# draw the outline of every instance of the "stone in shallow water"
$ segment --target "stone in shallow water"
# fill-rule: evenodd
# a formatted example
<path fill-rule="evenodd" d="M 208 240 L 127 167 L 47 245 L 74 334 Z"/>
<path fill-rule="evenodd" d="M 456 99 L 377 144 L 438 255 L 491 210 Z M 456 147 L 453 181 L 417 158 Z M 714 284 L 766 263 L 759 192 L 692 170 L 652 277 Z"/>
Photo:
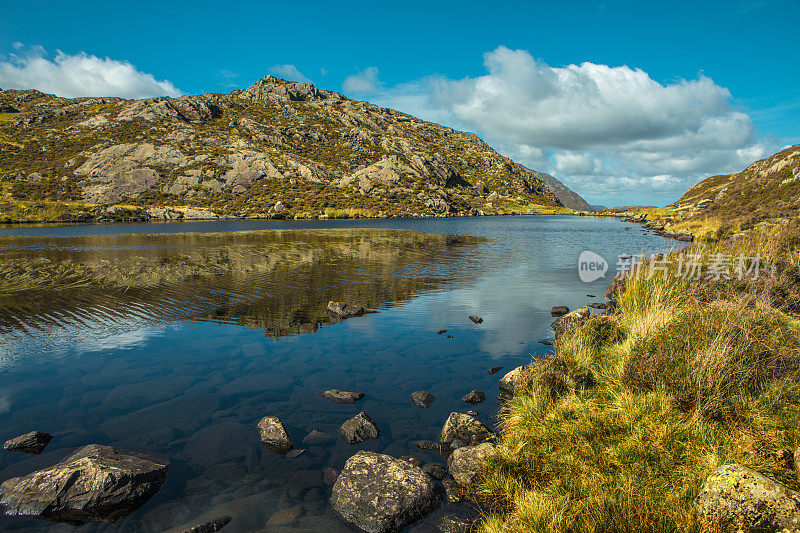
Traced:
<path fill-rule="evenodd" d="M 427 440 L 421 440 L 415 442 L 415 446 L 420 449 L 427 450 L 439 450 L 439 444 L 435 442 Z"/>
<path fill-rule="evenodd" d="M 426 391 L 416 391 L 411 394 L 411 398 L 413 403 L 418 406 L 422 408 L 428 408 L 436 399 L 436 397 Z"/>
<path fill-rule="evenodd" d="M 782 484 L 758 472 L 738 464 L 730 464 L 719 467 L 708 476 L 695 502 L 701 520 L 713 530 L 732 531 L 800 531 L 800 493 L 790 489 Z"/>
<path fill-rule="evenodd" d="M 437 463 L 432 463 L 424 466 L 423 471 L 430 475 L 433 479 L 438 480 L 443 480 L 447 475 L 447 468 L 443 464 Z"/>
<path fill-rule="evenodd" d="M 30 516 L 77 525 L 92 521 L 112 522 L 123 518 L 142 505 L 161 488 L 166 479 L 169 466 L 168 462 L 148 455 L 101 445 L 93 444 L 81 448 L 59 463 L 24 476 L 10 479 L 0 485 L 0 501 L 8 515 Z"/>
<path fill-rule="evenodd" d="M 406 461 L 382 454 L 360 451 L 348 460 L 332 489 L 331 504 L 334 510 L 349 522 L 370 533 L 381 533 L 398 531 L 429 514 L 442 503 L 442 489 L 421 469 Z"/>
<path fill-rule="evenodd" d="M 358 306 L 354 306 L 344 302 L 336 302 L 330 301 L 327 307 L 328 311 L 343 318 L 347 318 L 361 316 L 367 312 L 365 308 Z"/>
<path fill-rule="evenodd" d="M 181 533 L 214 533 L 220 530 L 231 521 L 231 516 L 221 516 L 205 523 L 186 529 Z"/>
<path fill-rule="evenodd" d="M 493 367 L 487 370 L 487 373 L 491 375 L 492 375 L 498 372 L 504 368 L 504 366 L 499 366 L 497 367 Z"/>
<path fill-rule="evenodd" d="M 38 455 L 44 450 L 49 442 L 53 438 L 50 434 L 38 431 L 33 431 L 9 440 L 4 443 L 3 448 L 6 450 Z"/>
<path fill-rule="evenodd" d="M 566 306 L 554 306 L 551 310 L 551 316 L 554 317 L 560 317 L 565 315 L 570 312 L 569 308 Z"/>
<path fill-rule="evenodd" d="M 473 417 L 477 417 L 481 414 L 477 411 L 473 410 L 470 410 L 465 413 L 468 415 Z"/>
<path fill-rule="evenodd" d="M 488 458 L 497 453 L 497 448 L 494 444 L 487 442 L 477 445 L 460 447 L 453 452 L 448 459 L 448 465 L 450 473 L 459 484 L 464 487 L 469 487 L 477 481 L 482 472 Z"/>
<path fill-rule="evenodd" d="M 449 456 L 453 450 L 464 446 L 468 446 L 494 440 L 495 435 L 478 420 L 469 415 L 461 413 L 454 412 L 450 414 L 443 427 L 440 436 L 440 443 L 442 451 L 445 456 Z"/>
<path fill-rule="evenodd" d="M 304 444 L 315 445 L 325 443 L 330 441 L 335 440 L 336 436 L 315 429 L 313 430 L 301 440 Z"/>
<path fill-rule="evenodd" d="M 367 415 L 362 410 L 359 414 L 348 420 L 340 427 L 340 434 L 344 440 L 351 444 L 362 442 L 367 439 L 377 439 L 380 435 L 380 429 L 376 423 Z"/>
<path fill-rule="evenodd" d="M 352 404 L 364 398 L 365 394 L 362 392 L 338 389 L 331 389 L 319 393 L 319 397 L 326 400 L 334 403 L 347 404 Z"/>
<path fill-rule="evenodd" d="M 483 321 L 484 320 L 480 317 L 475 315 L 472 315 L 468 317 L 473 323 L 477 324 L 481 324 Z"/>
<path fill-rule="evenodd" d="M 330 467 L 325 467 L 323 470 L 323 480 L 326 485 L 330 486 L 334 484 L 339 474 L 337 470 Z"/>
<path fill-rule="evenodd" d="M 293 449 L 293 443 L 284 426 L 278 417 L 272 416 L 265 416 L 257 425 L 260 435 L 262 444 L 271 451 L 278 454 L 285 455 Z"/>
<path fill-rule="evenodd" d="M 469 404 L 474 405 L 485 401 L 486 397 L 485 393 L 479 390 L 474 390 L 461 398 L 462 401 Z"/>

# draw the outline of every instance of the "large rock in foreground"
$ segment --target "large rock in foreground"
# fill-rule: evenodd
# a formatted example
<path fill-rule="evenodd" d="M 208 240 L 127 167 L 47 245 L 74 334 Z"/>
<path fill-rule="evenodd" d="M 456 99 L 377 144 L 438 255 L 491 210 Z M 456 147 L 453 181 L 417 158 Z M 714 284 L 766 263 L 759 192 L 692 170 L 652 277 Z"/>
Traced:
<path fill-rule="evenodd" d="M 348 460 L 332 489 L 331 504 L 334 510 L 349 522 L 370 533 L 378 533 L 400 531 L 412 523 L 422 518 L 437 508 L 442 500 L 442 489 L 421 469 L 406 461 L 382 454 L 360 451 Z"/>
<path fill-rule="evenodd" d="M 778 482 L 751 469 L 737 464 L 720 466 L 708 476 L 696 501 L 697 510 L 701 519 L 712 530 L 750 532 L 800 532 L 800 493 L 792 490 Z"/>
<path fill-rule="evenodd" d="M 101 445 L 93 444 L 81 448 L 61 462 L 50 467 L 24 476 L 10 479 L 0 485 L 0 501 L 7 515 L 30 516 L 77 525 L 92 521 L 113 522 L 126 516 L 138 508 L 159 491 L 166 479 L 169 466 L 168 462 L 143 454 Z"/>
<path fill-rule="evenodd" d="M 478 481 L 483 471 L 488 458 L 497 454 L 497 448 L 493 443 L 486 442 L 478 445 L 461 447 L 455 450 L 448 459 L 449 472 L 458 483 L 464 487 L 470 487 Z"/>

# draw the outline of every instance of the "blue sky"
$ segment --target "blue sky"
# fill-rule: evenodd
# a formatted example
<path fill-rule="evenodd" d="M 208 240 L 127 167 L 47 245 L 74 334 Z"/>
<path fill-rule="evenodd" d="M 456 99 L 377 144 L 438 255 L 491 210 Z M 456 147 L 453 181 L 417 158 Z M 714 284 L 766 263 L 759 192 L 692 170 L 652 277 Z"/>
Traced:
<path fill-rule="evenodd" d="M 30 0 L 26 2 L 0 2 L 0 87 L 29 86 L 68 96 L 92 93 L 139 97 L 161 94 L 224 92 L 247 85 L 269 73 L 313 81 L 317 85 L 477 133 L 499 151 L 532 168 L 554 174 L 594 204 L 668 204 L 701 177 L 739 170 L 750 162 L 800 140 L 800 58 L 797 41 L 800 13 L 799 0 L 760 0 L 717 2 L 416 2 L 167 2 L 64 2 Z"/>

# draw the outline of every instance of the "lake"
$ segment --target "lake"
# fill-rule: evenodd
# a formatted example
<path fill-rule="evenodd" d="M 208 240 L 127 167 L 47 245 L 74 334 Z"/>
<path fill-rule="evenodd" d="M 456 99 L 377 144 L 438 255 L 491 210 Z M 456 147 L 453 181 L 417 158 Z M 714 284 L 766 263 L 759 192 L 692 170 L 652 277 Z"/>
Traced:
<path fill-rule="evenodd" d="M 601 302 L 620 255 L 652 253 L 683 246 L 614 219 L 587 217 L 480 217 L 412 220 L 296 221 L 222 221 L 127 225 L 5 227 L 0 234 L 0 441 L 37 429 L 55 436 L 41 456 L 0 452 L 0 481 L 56 463 L 79 446 L 96 443 L 159 453 L 172 461 L 167 482 L 143 507 L 116 523 L 92 523 L 76 527 L 29 518 L 0 517 L 3 531 L 178 531 L 224 514 L 234 517 L 224 532 L 283 531 L 355 531 L 326 504 L 331 491 L 321 473 L 326 466 L 338 470 L 358 449 L 416 457 L 424 463 L 445 462 L 438 452 L 416 449 L 415 440 L 436 440 L 448 413 L 476 409 L 485 425 L 495 425 L 499 379 L 507 371 L 553 350 L 537 341 L 552 338 L 550 307 Z M 271 453 L 260 444 L 256 423 L 267 414 L 280 417 L 302 455 L 291 459 Z M 383 430 L 379 438 L 351 446 L 338 436 L 339 425 L 363 409 Z M 605 277 L 586 284 L 578 278 L 577 259 L 584 249 L 601 254 L 610 267 Z M 329 299 L 371 308 L 378 312 L 341 321 L 325 310 Z M 435 531 L 442 515 L 471 512 L 466 504 L 444 504 L 434 514 L 410 527 L 409 531 Z M 367 395 L 354 405 L 333 404 L 316 397 L 320 391 L 333 388 L 354 389 Z M 415 406 L 408 395 L 425 389 L 438 398 L 428 410 Z M 485 392 L 488 400 L 473 407 L 459 400 L 474 388 Z M 333 436 L 327 441 L 304 445 L 302 439 L 314 429 Z M 490 376 L 486 369 L 502 365 L 506 369 Z M 481 316 L 484 322 L 475 325 L 467 316 Z"/>

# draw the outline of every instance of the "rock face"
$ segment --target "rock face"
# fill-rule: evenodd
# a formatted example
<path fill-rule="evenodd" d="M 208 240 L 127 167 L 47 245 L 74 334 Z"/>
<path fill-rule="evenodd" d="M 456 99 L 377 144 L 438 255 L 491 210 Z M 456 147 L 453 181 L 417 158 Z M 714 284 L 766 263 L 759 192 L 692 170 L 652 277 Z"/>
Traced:
<path fill-rule="evenodd" d="M 363 392 L 358 392 L 339 389 L 331 389 L 319 393 L 319 397 L 326 400 L 334 403 L 347 404 L 353 404 L 357 401 L 361 400 L 365 395 Z"/>
<path fill-rule="evenodd" d="M 344 440 L 350 444 L 362 442 L 367 439 L 377 439 L 380 435 L 380 429 L 374 421 L 362 411 L 359 414 L 348 420 L 340 427 L 340 434 Z"/>
<path fill-rule="evenodd" d="M 497 453 L 497 447 L 493 444 L 485 441 L 484 443 L 471 446 L 465 446 L 455 449 L 448 459 L 448 465 L 450 473 L 457 482 L 463 487 L 470 487 L 479 479 L 488 458 Z"/>
<path fill-rule="evenodd" d="M 790 532 L 800 531 L 800 493 L 792 490 L 772 479 L 746 467 L 735 464 L 720 466 L 708 476 L 695 503 L 700 517 L 712 530 L 752 532 Z"/>
<path fill-rule="evenodd" d="M 369 533 L 397 532 L 433 511 L 439 506 L 442 500 L 441 488 L 422 470 L 408 462 L 385 455 L 369 452 L 361 451 L 348 460 L 332 489 L 331 504 L 334 510 L 349 522 Z"/>
<path fill-rule="evenodd" d="M 589 307 L 582 307 L 563 316 L 555 320 L 551 325 L 551 326 L 555 333 L 556 340 L 568 330 L 572 326 L 589 318 L 591 314 Z"/>
<path fill-rule="evenodd" d="M 479 444 L 494 440 L 495 436 L 492 432 L 477 419 L 469 415 L 461 413 L 454 412 L 449 415 L 441 431 L 440 438 L 440 442 L 442 453 L 447 456 L 454 450 L 461 447 Z"/>
<path fill-rule="evenodd" d="M 231 521 L 231 516 L 222 516 L 208 522 L 186 529 L 181 533 L 214 533 L 220 530 Z"/>
<path fill-rule="evenodd" d="M 486 395 L 482 391 L 474 390 L 469 393 L 460 399 L 464 402 L 473 405 L 483 402 L 486 398 Z"/>
<path fill-rule="evenodd" d="M 517 380 L 521 372 L 530 365 L 523 365 L 512 370 L 504 375 L 499 382 L 499 387 L 502 392 L 510 396 L 514 396 Z"/>
<path fill-rule="evenodd" d="M 278 454 L 284 455 L 293 449 L 293 443 L 288 433 L 279 418 L 274 416 L 265 416 L 257 425 L 260 435 L 262 444 L 271 451 Z"/>
<path fill-rule="evenodd" d="M 422 408 L 429 408 L 436 399 L 436 397 L 426 391 L 414 391 L 411 395 L 412 402 L 416 405 Z"/>
<path fill-rule="evenodd" d="M 332 301 L 328 303 L 327 310 L 334 314 L 346 318 L 361 316 L 367 311 L 363 307 L 355 306 L 342 302 L 334 302 Z"/>
<path fill-rule="evenodd" d="M 92 521 L 112 522 L 124 517 L 142 505 L 161 488 L 167 477 L 169 463 L 147 455 L 106 446 L 93 444 L 81 448 L 61 462 L 48 468 L 20 477 L 9 479 L 0 486 L 0 502 L 5 508 L 6 514 L 13 515 L 30 516 L 77 525 Z"/>
<path fill-rule="evenodd" d="M 33 431 L 26 434 L 16 437 L 5 442 L 3 446 L 5 450 L 39 455 L 46 447 L 49 442 L 52 438 L 50 434 L 38 431 Z"/>

